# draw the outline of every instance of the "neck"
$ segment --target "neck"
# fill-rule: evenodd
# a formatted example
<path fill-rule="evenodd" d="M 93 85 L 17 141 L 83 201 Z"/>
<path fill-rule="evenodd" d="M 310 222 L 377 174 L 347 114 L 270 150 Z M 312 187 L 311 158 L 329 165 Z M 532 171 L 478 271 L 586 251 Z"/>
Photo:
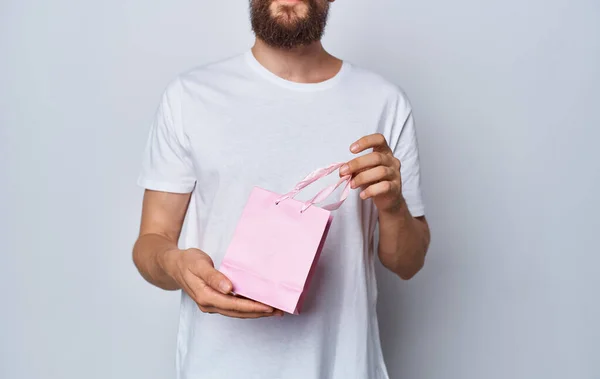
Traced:
<path fill-rule="evenodd" d="M 342 65 L 342 61 L 334 57 L 325 50 L 320 42 L 316 42 L 310 45 L 298 47 L 291 49 L 279 49 L 269 46 L 258 38 L 252 48 L 252 52 L 257 60 L 267 69 L 277 75 L 287 80 L 302 83 L 317 83 L 331 78 L 338 73 Z"/>

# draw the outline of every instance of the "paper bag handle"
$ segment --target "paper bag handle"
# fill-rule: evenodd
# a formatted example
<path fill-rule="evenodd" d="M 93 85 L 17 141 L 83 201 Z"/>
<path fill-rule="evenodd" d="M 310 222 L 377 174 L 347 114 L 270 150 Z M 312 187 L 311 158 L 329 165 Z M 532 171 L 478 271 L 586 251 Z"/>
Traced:
<path fill-rule="evenodd" d="M 338 182 L 327 187 L 319 192 L 310 200 L 305 203 L 301 210 L 302 213 L 311 206 L 324 200 L 334 192 L 341 184 L 346 183 L 342 194 L 338 202 L 321 207 L 324 209 L 331 210 L 335 210 L 339 208 L 348 196 L 350 189 L 350 182 L 351 176 L 348 175 L 341 178 Z M 346 163 L 344 162 L 338 162 L 322 168 L 317 169 L 309 174 L 301 181 L 289 192 L 276 200 L 276 204 L 287 199 L 294 198 L 300 191 L 316 181 L 332 173 Z"/>
<path fill-rule="evenodd" d="M 318 193 L 310 200 L 305 203 L 301 210 L 301 214 L 312 205 L 319 203 L 323 201 L 333 193 L 341 184 L 345 183 L 344 188 L 339 200 L 335 203 L 323 206 L 321 208 L 332 211 L 337 209 L 341 206 L 348 196 L 350 191 L 350 185 L 351 177 L 352 176 L 348 175 L 343 177 L 336 183 L 329 186 L 322 190 Z"/>

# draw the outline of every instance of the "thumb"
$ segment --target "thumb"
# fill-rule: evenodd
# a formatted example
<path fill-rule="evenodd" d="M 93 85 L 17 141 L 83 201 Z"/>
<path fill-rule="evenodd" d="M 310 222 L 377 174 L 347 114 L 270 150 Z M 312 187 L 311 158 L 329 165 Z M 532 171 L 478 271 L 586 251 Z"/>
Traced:
<path fill-rule="evenodd" d="M 201 279 L 209 286 L 215 290 L 224 294 L 228 294 L 231 293 L 233 287 L 231 281 L 223 274 L 214 268 L 212 260 L 202 260 L 198 265 L 198 274 Z"/>

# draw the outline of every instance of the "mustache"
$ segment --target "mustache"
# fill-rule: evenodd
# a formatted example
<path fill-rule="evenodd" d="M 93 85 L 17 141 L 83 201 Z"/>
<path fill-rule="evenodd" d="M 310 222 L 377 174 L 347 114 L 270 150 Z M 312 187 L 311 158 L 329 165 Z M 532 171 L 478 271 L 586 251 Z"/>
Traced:
<path fill-rule="evenodd" d="M 315 0 L 296 0 L 301 3 L 305 3 L 311 6 L 315 6 L 316 4 Z M 269 5 L 270 5 L 279 1 L 280 0 L 256 0 L 258 3 L 263 2 Z M 281 4 L 284 5 L 289 5 L 287 4 Z"/>

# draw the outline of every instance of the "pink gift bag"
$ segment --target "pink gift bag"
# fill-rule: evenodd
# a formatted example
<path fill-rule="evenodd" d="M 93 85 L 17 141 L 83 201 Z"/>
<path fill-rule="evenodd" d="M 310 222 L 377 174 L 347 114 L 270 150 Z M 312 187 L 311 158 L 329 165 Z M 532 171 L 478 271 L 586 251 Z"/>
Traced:
<path fill-rule="evenodd" d="M 333 217 L 331 212 L 339 208 L 350 192 L 350 176 L 346 176 L 317 193 L 311 200 L 304 202 L 293 199 L 299 192 L 309 185 L 340 168 L 343 163 L 336 163 L 327 167 L 315 170 L 305 178 L 289 193 L 282 195 L 257 187 L 253 189 L 236 227 L 233 238 L 218 269 L 232 281 L 234 293 L 271 306 L 292 314 L 299 314 L 309 283 L 325 241 Z M 340 200 L 335 203 L 321 207 L 315 205 L 330 196 L 341 184 L 345 184 Z"/>

